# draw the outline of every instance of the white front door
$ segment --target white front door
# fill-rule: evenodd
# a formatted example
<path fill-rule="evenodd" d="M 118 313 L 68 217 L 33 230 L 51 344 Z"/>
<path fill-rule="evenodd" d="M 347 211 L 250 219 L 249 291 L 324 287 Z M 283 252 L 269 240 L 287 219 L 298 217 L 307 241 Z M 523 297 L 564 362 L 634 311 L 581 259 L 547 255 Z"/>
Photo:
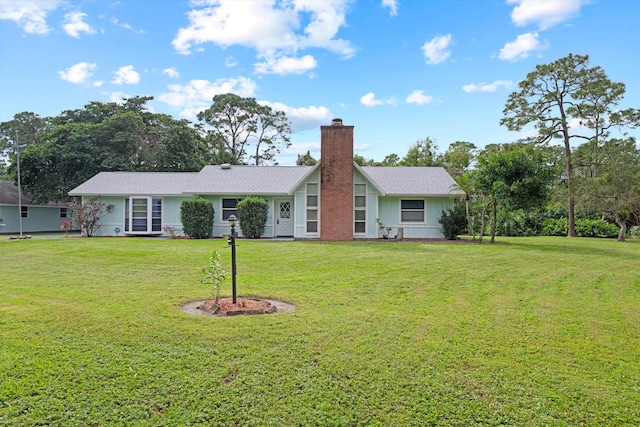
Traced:
<path fill-rule="evenodd" d="M 276 237 L 288 237 L 293 236 L 294 232 L 293 207 L 293 199 L 276 199 L 275 208 L 275 220 L 276 218 L 275 233 Z"/>

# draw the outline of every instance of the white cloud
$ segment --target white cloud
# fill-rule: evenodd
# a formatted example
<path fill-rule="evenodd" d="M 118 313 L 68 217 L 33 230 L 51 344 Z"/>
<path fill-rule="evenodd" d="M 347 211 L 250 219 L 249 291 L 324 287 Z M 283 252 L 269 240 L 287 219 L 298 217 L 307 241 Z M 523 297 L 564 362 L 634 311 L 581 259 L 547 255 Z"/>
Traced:
<path fill-rule="evenodd" d="M 375 93 L 371 92 L 361 97 L 360 102 L 365 106 L 369 107 L 373 107 L 379 105 L 384 104 L 384 102 L 375 98 Z"/>
<path fill-rule="evenodd" d="M 171 68 L 167 68 L 162 71 L 162 74 L 166 74 L 168 77 L 173 78 L 179 78 L 179 73 L 175 67 L 169 67 Z"/>
<path fill-rule="evenodd" d="M 238 64 L 237 60 L 233 57 L 230 56 L 225 58 L 225 66 L 229 68 L 231 68 L 237 66 Z"/>
<path fill-rule="evenodd" d="M 527 33 L 518 35 L 515 41 L 506 43 L 504 47 L 500 50 L 499 57 L 501 60 L 516 61 L 527 58 L 532 51 L 543 50 L 547 48 L 547 46 L 540 43 L 538 33 Z"/>
<path fill-rule="evenodd" d="M 57 71 L 61 79 L 77 84 L 82 84 L 87 82 L 93 74 L 93 72 L 98 66 L 94 63 L 81 62 L 70 67 L 64 71 Z"/>
<path fill-rule="evenodd" d="M 87 23 L 83 21 L 88 15 L 84 13 L 80 12 L 72 12 L 65 15 L 64 20 L 63 28 L 66 34 L 73 37 L 78 38 L 80 37 L 80 33 L 94 34 L 97 32 Z"/>
<path fill-rule="evenodd" d="M 293 74 L 302 74 L 316 67 L 318 63 L 312 55 L 306 55 L 301 58 L 286 57 L 274 58 L 265 58 L 265 62 L 254 64 L 256 73 L 261 74 L 276 74 L 280 75 Z"/>
<path fill-rule="evenodd" d="M 397 0 L 382 0 L 382 4 L 384 8 L 385 7 L 389 8 L 389 12 L 391 16 L 395 16 L 398 14 L 397 9 Z"/>
<path fill-rule="evenodd" d="M 121 67 L 114 73 L 116 77 L 112 81 L 113 84 L 121 85 L 124 84 L 135 84 L 139 83 L 140 79 L 140 74 L 134 70 L 134 66 L 128 65 L 130 66 L 125 66 Z"/>
<path fill-rule="evenodd" d="M 191 80 L 187 85 L 175 84 L 168 86 L 169 92 L 164 93 L 159 96 L 158 100 L 171 106 L 182 110 L 180 116 L 193 120 L 196 118 L 197 113 L 211 106 L 213 97 L 220 94 L 233 93 L 243 97 L 253 97 L 257 88 L 256 84 L 253 80 L 243 77 L 236 78 L 219 79 L 214 82 L 206 80 Z"/>
<path fill-rule="evenodd" d="M 65 2 L 62 0 L 2 0 L 0 3 L 0 19 L 12 20 L 28 34 L 47 34 L 50 30 L 47 24 L 46 19 L 47 14 L 56 9 Z"/>
<path fill-rule="evenodd" d="M 415 90 L 409 94 L 405 100 L 406 103 L 421 105 L 427 104 L 433 102 L 434 98 L 428 95 L 425 95 L 423 90 Z"/>
<path fill-rule="evenodd" d="M 537 23 L 540 29 L 544 30 L 569 19 L 575 16 L 579 13 L 582 6 L 588 3 L 588 0 L 507 0 L 507 4 L 516 4 L 511 14 L 512 21 L 519 26 L 523 26 L 532 23 Z"/>
<path fill-rule="evenodd" d="M 147 33 L 143 30 L 138 30 L 133 28 L 130 24 L 126 23 L 122 23 L 116 18 L 112 18 L 111 21 L 113 25 L 124 29 L 129 30 L 135 33 L 142 34 Z"/>
<path fill-rule="evenodd" d="M 355 50 L 348 41 L 336 37 L 339 29 L 345 25 L 348 0 L 318 1 L 295 0 L 284 2 L 264 1 L 246 1 L 202 0 L 194 3 L 196 7 L 188 13 L 189 26 L 179 29 L 172 43 L 175 49 L 182 54 L 190 54 L 194 46 L 212 43 L 222 47 L 241 45 L 255 49 L 259 58 L 275 58 L 296 57 L 298 51 L 308 48 L 323 48 L 349 58 L 355 54 Z M 264 62 L 256 65 L 264 69 Z"/>
<path fill-rule="evenodd" d="M 483 83 L 477 84 L 471 83 L 462 87 L 463 91 L 468 93 L 483 92 L 497 92 L 498 88 L 503 87 L 507 89 L 513 87 L 513 82 L 509 80 L 497 80 L 489 84 Z"/>
<path fill-rule="evenodd" d="M 444 36 L 437 36 L 432 39 L 424 44 L 422 48 L 424 55 L 427 59 L 427 63 L 432 64 L 437 64 L 445 61 L 451 54 L 450 47 L 452 43 L 452 36 L 449 34 Z"/>
<path fill-rule="evenodd" d="M 325 106 L 318 106 L 301 107 L 297 108 L 288 106 L 280 103 L 274 103 L 267 101 L 258 101 L 259 104 L 269 106 L 273 109 L 279 111 L 283 111 L 292 124 L 293 131 L 298 132 L 306 130 L 315 129 L 322 125 L 330 122 L 332 118 L 331 112 Z"/>

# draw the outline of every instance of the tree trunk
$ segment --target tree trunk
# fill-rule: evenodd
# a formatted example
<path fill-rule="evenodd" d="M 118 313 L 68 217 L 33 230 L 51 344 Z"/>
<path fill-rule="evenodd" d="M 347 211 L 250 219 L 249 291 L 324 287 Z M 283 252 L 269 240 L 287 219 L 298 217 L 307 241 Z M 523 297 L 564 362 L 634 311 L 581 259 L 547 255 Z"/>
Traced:
<path fill-rule="evenodd" d="M 475 241 L 475 233 L 473 229 L 473 224 L 472 219 L 470 213 L 469 203 L 469 199 L 468 198 L 465 200 L 466 204 L 465 209 L 466 207 L 466 213 L 468 230 L 468 234 L 472 236 L 472 241 Z"/>
<path fill-rule="evenodd" d="M 492 221 L 491 236 L 490 243 L 494 243 L 496 230 L 497 216 L 497 200 L 493 200 L 493 215 Z"/>
<path fill-rule="evenodd" d="M 481 228 L 479 236 L 479 243 L 481 244 L 482 242 L 485 229 L 485 223 L 486 209 L 485 196 L 483 196 L 482 204 L 481 221 Z"/>
<path fill-rule="evenodd" d="M 625 241 L 625 237 L 627 230 L 626 221 L 617 222 L 620 227 L 620 230 L 617 239 L 619 241 Z"/>

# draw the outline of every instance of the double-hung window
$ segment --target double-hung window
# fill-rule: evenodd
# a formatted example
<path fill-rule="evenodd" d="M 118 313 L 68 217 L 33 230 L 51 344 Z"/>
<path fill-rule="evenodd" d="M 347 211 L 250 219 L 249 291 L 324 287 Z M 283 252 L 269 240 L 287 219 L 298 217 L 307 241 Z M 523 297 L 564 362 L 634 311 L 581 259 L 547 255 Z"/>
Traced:
<path fill-rule="evenodd" d="M 59 211 L 59 217 L 62 218 L 67 218 L 68 216 L 68 212 L 67 208 L 60 208 Z"/>
<path fill-rule="evenodd" d="M 366 233 L 366 198 L 367 188 L 366 184 L 362 183 L 355 183 L 354 186 L 354 233 L 358 234 L 362 234 Z"/>
<path fill-rule="evenodd" d="M 319 198 L 318 183 L 308 183 L 306 186 L 306 233 L 318 233 L 318 218 Z"/>
<path fill-rule="evenodd" d="M 162 233 L 162 199 L 158 198 L 144 197 L 131 197 L 125 199 L 125 233 L 136 234 Z"/>
<path fill-rule="evenodd" d="M 425 212 L 425 199 L 402 199 L 401 202 L 401 223 L 424 223 L 426 215 Z"/>
<path fill-rule="evenodd" d="M 229 217 L 233 215 L 238 218 L 237 203 L 243 199 L 240 198 L 222 198 L 222 221 L 228 221 Z"/>
<path fill-rule="evenodd" d="M 21 206 L 21 218 L 28 218 L 29 210 L 28 206 Z"/>

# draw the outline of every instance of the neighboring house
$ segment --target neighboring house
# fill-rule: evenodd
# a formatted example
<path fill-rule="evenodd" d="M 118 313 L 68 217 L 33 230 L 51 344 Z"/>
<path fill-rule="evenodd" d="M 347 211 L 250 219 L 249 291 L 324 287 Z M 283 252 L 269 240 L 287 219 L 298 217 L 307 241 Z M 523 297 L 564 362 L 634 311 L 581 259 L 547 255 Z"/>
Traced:
<path fill-rule="evenodd" d="M 32 203 L 30 196 L 23 193 L 21 199 L 21 203 L 19 203 L 18 188 L 12 181 L 0 180 L 0 233 L 20 233 L 20 220 L 22 223 L 22 231 L 27 233 L 40 232 L 60 231 L 60 227 L 64 220 L 70 221 L 71 212 L 67 205 L 61 202 L 51 202 L 44 205 Z"/>
<path fill-rule="evenodd" d="M 230 233 L 228 219 L 231 214 L 237 215 L 236 203 L 246 196 L 261 196 L 269 202 L 269 213 L 264 237 L 293 237 L 299 239 L 316 239 L 332 241 L 377 238 L 381 236 L 376 219 L 392 229 L 391 237 L 402 227 L 404 238 L 443 238 L 438 220 L 442 211 L 453 206 L 452 196 L 463 194 L 450 188 L 456 181 L 441 167 L 361 167 L 353 162 L 353 126 L 344 126 L 341 119 L 334 119 L 331 126 L 321 126 L 321 160 L 314 166 L 262 166 L 208 165 L 199 172 L 101 172 L 69 192 L 73 196 L 81 196 L 85 200 L 95 197 L 114 205 L 113 211 L 102 218 L 102 226 L 95 235 L 162 235 L 164 226 L 180 227 L 180 202 L 197 194 L 213 203 L 215 214 L 211 235 L 220 236 Z"/>

